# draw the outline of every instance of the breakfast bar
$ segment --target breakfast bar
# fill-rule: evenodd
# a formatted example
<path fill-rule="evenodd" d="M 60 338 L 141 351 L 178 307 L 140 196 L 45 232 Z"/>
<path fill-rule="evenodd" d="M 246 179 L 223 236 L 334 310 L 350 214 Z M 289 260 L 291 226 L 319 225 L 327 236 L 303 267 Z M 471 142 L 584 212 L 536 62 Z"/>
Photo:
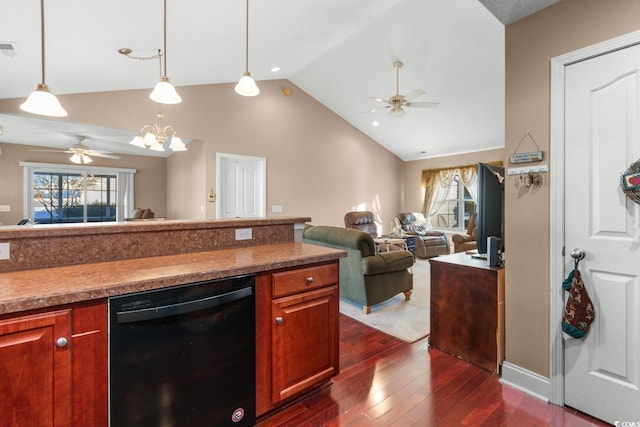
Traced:
<path fill-rule="evenodd" d="M 0 358 L 7 362 L 0 379 L 4 383 L 11 382 L 15 386 L 3 396 L 0 412 L 11 411 L 28 425 L 42 425 L 53 418 L 56 425 L 78 425 L 107 426 L 109 417 L 109 357 L 108 307 L 111 298 L 139 293 L 151 292 L 207 282 L 250 275 L 255 302 L 255 382 L 249 385 L 254 392 L 255 408 L 228 415 L 244 417 L 247 425 L 328 381 L 338 373 L 338 313 L 339 259 L 346 255 L 343 251 L 302 243 L 298 231 L 309 217 L 196 221 L 157 221 L 93 225 L 0 227 L 0 243 L 10 244 L 10 260 L 0 260 Z M 313 333 L 318 338 L 310 342 L 305 324 L 323 325 Z"/>

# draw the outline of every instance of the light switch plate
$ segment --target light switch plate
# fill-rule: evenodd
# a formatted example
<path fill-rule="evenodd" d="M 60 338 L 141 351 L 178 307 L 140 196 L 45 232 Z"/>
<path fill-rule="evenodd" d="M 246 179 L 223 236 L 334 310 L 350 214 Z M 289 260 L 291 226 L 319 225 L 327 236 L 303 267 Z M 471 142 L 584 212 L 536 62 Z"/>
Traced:
<path fill-rule="evenodd" d="M 235 232 L 235 239 L 238 240 L 248 240 L 252 239 L 252 229 L 250 228 L 246 228 L 244 229 L 236 229 Z"/>
<path fill-rule="evenodd" d="M 0 205 L 0 212 L 10 212 L 11 210 L 10 205 Z"/>
<path fill-rule="evenodd" d="M 3 242 L 5 243 L 0 243 L 0 260 L 9 260 L 10 258 L 10 243 L 8 242 Z"/>

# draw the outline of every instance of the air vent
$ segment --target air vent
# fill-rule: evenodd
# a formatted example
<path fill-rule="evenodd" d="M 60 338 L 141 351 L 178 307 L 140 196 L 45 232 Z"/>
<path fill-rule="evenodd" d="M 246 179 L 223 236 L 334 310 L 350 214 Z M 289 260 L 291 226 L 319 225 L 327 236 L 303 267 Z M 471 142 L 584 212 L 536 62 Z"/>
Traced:
<path fill-rule="evenodd" d="M 17 51 L 15 47 L 15 43 L 11 42 L 0 42 L 0 53 L 5 56 L 17 56 Z"/>

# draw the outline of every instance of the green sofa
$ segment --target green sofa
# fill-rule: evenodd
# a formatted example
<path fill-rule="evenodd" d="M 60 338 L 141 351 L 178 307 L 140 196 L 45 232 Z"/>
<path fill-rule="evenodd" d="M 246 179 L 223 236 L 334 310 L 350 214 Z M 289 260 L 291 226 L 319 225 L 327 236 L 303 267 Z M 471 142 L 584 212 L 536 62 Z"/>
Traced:
<path fill-rule="evenodd" d="M 371 306 L 384 301 L 400 293 L 404 293 L 406 301 L 410 299 L 413 287 L 413 276 L 411 268 L 414 262 L 413 255 L 408 251 L 403 250 L 377 253 L 372 236 L 359 230 L 329 226 L 318 226 L 306 225 L 302 240 L 307 243 L 344 250 L 349 256 L 340 259 L 340 296 L 357 303 L 363 305 L 363 313 L 370 314 Z"/>

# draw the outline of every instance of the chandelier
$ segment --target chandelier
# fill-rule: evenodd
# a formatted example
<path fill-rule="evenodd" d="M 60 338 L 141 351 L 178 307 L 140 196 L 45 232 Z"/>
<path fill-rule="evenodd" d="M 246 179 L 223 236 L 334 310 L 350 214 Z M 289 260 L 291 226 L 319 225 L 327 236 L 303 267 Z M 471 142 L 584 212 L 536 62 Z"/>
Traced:
<path fill-rule="evenodd" d="M 157 115 L 158 119 L 158 122 L 151 125 L 147 125 L 143 126 L 138 134 L 130 142 L 130 144 L 139 147 L 161 152 L 165 151 L 165 143 L 168 139 L 170 142 L 169 148 L 174 152 L 187 150 L 185 145 L 172 126 L 164 126 L 164 115 L 161 110 Z"/>

